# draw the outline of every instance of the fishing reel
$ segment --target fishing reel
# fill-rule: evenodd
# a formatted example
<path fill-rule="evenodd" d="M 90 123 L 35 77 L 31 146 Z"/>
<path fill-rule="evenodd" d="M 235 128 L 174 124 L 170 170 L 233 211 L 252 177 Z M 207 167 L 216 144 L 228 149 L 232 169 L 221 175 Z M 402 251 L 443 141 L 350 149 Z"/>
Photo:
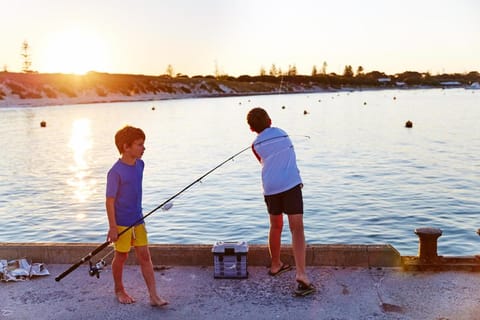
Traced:
<path fill-rule="evenodd" d="M 106 266 L 108 264 L 103 259 L 101 260 L 95 264 L 93 264 L 90 260 L 89 263 L 89 275 L 93 277 L 94 276 L 96 276 L 98 280 L 100 273 Z"/>

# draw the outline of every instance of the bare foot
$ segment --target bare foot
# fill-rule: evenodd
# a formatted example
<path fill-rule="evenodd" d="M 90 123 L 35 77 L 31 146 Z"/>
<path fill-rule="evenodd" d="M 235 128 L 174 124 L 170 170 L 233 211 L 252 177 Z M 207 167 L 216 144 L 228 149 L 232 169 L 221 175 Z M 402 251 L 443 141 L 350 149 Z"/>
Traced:
<path fill-rule="evenodd" d="M 122 290 L 116 291 L 116 296 L 119 302 L 123 304 L 131 304 L 136 302 L 135 299 L 128 295 L 124 289 Z"/>
<path fill-rule="evenodd" d="M 161 307 L 169 304 L 169 302 L 165 300 L 158 296 L 151 296 L 150 298 L 150 302 L 152 306 L 159 307 Z"/>

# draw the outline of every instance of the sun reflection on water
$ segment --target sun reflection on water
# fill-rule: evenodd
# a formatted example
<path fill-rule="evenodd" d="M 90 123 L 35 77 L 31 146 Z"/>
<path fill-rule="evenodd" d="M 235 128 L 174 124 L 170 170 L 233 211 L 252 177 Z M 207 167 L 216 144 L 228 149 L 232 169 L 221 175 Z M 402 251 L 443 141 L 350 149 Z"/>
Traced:
<path fill-rule="evenodd" d="M 89 151 L 92 147 L 92 133 L 89 119 L 83 119 L 85 118 L 75 120 L 72 125 L 72 134 L 69 142 L 69 146 L 72 150 L 73 154 L 73 164 L 69 167 L 72 174 L 68 180 L 68 184 L 73 188 L 73 197 L 80 202 L 85 202 L 94 192 L 96 180 L 92 178 L 91 170 L 87 156 Z M 82 219 L 81 213 L 77 218 Z"/>

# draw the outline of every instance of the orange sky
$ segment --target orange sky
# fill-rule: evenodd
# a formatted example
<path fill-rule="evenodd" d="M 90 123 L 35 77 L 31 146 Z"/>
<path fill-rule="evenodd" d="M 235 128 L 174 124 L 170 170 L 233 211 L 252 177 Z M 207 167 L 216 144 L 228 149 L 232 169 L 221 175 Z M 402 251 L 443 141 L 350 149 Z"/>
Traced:
<path fill-rule="evenodd" d="M 394 2 L 375 0 L 356 1 L 352 0 L 325 1 L 307 0 L 290 1 L 220 0 L 167 0 L 163 1 L 147 0 L 136 1 L 112 0 L 96 1 L 22 0 L 10 1 L 0 0 L 1 7 L 7 10 L 0 21 L 2 35 L 1 66 L 10 71 L 20 71 L 22 67 L 21 44 L 25 39 L 29 44 L 33 70 L 43 72 L 83 73 L 91 70 L 115 73 L 164 74 L 169 63 L 175 72 L 191 75 L 222 73 L 237 76 L 243 74 L 256 75 L 262 66 L 268 71 L 273 63 L 285 71 L 294 64 L 300 74 L 310 74 L 315 64 L 318 68 L 327 61 L 327 72 L 342 73 L 345 65 L 352 65 L 355 71 L 360 64 L 367 71 L 379 70 L 390 74 L 411 70 L 431 73 L 480 71 L 480 2 L 474 0 L 440 1 L 427 0 Z"/>

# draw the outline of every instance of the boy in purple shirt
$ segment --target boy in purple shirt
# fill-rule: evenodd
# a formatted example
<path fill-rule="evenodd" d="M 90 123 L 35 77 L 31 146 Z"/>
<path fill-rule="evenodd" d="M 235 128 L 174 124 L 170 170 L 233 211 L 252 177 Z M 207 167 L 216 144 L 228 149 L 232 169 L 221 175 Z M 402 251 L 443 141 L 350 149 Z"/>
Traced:
<path fill-rule="evenodd" d="M 128 294 L 123 285 L 123 269 L 132 245 L 135 249 L 135 253 L 150 295 L 150 302 L 152 306 L 163 306 L 169 303 L 157 295 L 153 266 L 151 259 L 142 211 L 142 186 L 144 163 L 141 158 L 145 150 L 144 144 L 145 134 L 141 129 L 126 125 L 115 134 L 115 143 L 121 156 L 108 172 L 106 192 L 106 208 L 109 226 L 107 240 L 114 242 L 115 252 L 112 264 L 112 271 L 115 289 L 115 294 L 119 302 L 125 304 L 135 303 L 135 299 Z M 119 238 L 118 234 L 137 222 L 137 224 L 124 233 Z"/>

